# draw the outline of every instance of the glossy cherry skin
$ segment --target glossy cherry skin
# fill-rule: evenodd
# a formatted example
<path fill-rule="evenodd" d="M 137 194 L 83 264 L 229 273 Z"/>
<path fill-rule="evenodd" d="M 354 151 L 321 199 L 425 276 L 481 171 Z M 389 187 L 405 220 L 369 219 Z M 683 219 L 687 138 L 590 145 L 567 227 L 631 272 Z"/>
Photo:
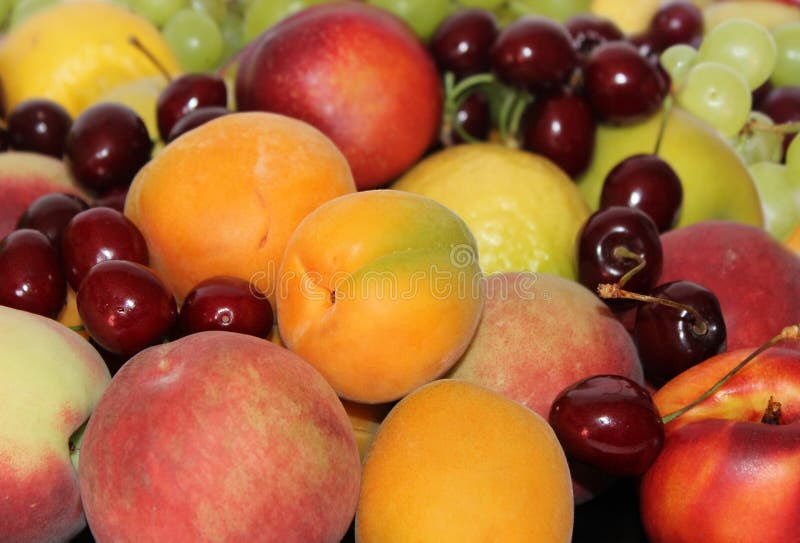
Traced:
<path fill-rule="evenodd" d="M 607 175 L 601 191 L 600 208 L 618 205 L 634 207 L 647 213 L 656 224 L 660 233 L 673 228 L 679 218 L 683 195 L 682 184 L 676 172 L 665 160 L 654 154 L 637 154 L 626 158 L 612 168 Z"/>
<path fill-rule="evenodd" d="M 70 170 L 79 183 L 97 193 L 103 193 L 114 187 L 128 185 L 139 170 L 150 158 L 153 147 L 146 125 L 134 110 L 122 104 L 107 102 L 92 105 L 77 116 L 66 138 L 66 160 Z"/>
<path fill-rule="evenodd" d="M 107 207 L 94 207 L 79 213 L 72 218 L 65 228 L 62 239 L 62 259 L 68 283 L 76 292 L 87 272 L 97 263 L 108 260 L 129 260 L 146 265 L 150 261 L 145 239 L 133 222 L 117 210 Z"/>
<path fill-rule="evenodd" d="M 659 53 L 674 44 L 687 44 L 697 47 L 702 39 L 704 29 L 703 14 L 699 7 L 689 0 L 674 0 L 664 4 L 658 9 L 650 23 L 647 33 L 650 37 L 649 41 L 653 47 L 653 52 Z"/>
<path fill-rule="evenodd" d="M 48 99 L 29 99 L 18 104 L 9 114 L 7 121 L 7 127 L 11 148 L 44 154 L 61 159 L 65 149 L 66 137 L 72 124 L 72 116 L 58 103 Z"/>
<path fill-rule="evenodd" d="M 584 98 L 570 91 L 561 91 L 538 96 L 525 113 L 522 123 L 522 132 L 521 137 L 523 148 L 545 156 L 554 162 L 573 178 L 584 172 L 593 156 L 595 140 L 596 126 L 594 115 Z"/>
<path fill-rule="evenodd" d="M 32 202 L 19 218 L 16 228 L 32 228 L 40 231 L 48 237 L 58 252 L 60 252 L 62 235 L 67 223 L 77 214 L 89 208 L 89 204 L 79 196 L 65 193 L 49 193 L 39 197 Z"/>
<path fill-rule="evenodd" d="M 93 207 L 108 207 L 116 210 L 123 214 L 124 210 L 124 206 L 129 188 L 129 186 L 121 186 L 113 188 L 94 199 Z"/>
<path fill-rule="evenodd" d="M 430 50 L 441 72 L 451 72 L 459 79 L 477 73 L 489 71 L 490 67 L 489 51 L 498 34 L 498 23 L 493 13 L 485 9 L 477 8 L 461 8 L 448 17 L 439 25 L 431 39 Z"/>
<path fill-rule="evenodd" d="M 490 51 L 491 66 L 500 80 L 510 85 L 535 91 L 557 88 L 566 82 L 578 64 L 578 56 L 571 37 L 563 26 L 545 17 L 534 15 L 527 15 L 517 19 L 500 31 Z"/>
<path fill-rule="evenodd" d="M 563 24 L 573 39 L 576 48 L 583 54 L 588 54 L 598 45 L 604 42 L 622 40 L 625 38 L 624 34 L 618 26 L 610 19 L 591 13 L 581 13 L 570 18 Z"/>
<path fill-rule="evenodd" d="M 181 334 L 185 335 L 197 332 L 212 330 L 230 331 L 262 337 L 267 337 L 273 327 L 273 312 L 269 301 L 266 296 L 254 289 L 249 282 L 236 277 L 218 276 L 203 280 L 188 293 L 180 309 L 179 316 L 179 326 Z"/>
<path fill-rule="evenodd" d="M 660 285 L 650 291 L 651 296 L 674 301 L 690 306 L 703 318 L 706 328 L 699 330 L 691 313 L 687 310 L 677 309 L 653 302 L 642 304 L 637 308 L 633 331 L 633 335 L 647 379 L 653 386 L 660 386 L 683 371 L 708 358 L 725 350 L 726 342 L 726 327 L 718 299 L 710 290 L 694 282 L 682 280 Z"/>
<path fill-rule="evenodd" d="M 227 88 L 223 79 L 217 75 L 198 73 L 188 73 L 175 78 L 164 89 L 157 98 L 156 107 L 157 125 L 160 136 L 164 141 L 168 141 L 169 134 L 178 120 L 191 111 L 204 107 L 227 107 Z"/>
<path fill-rule="evenodd" d="M 638 122 L 654 113 L 660 108 L 669 88 L 669 82 L 654 62 L 647 59 L 630 43 L 625 41 L 613 41 L 601 44 L 592 51 L 584 67 L 584 91 L 591 107 L 600 121 L 617 124 L 626 124 Z"/>
<path fill-rule="evenodd" d="M 227 108 L 219 106 L 208 106 L 198 108 L 188 112 L 174 123 L 165 141 L 170 142 L 186 132 L 203 124 L 209 121 L 231 113 Z"/>
<path fill-rule="evenodd" d="M 487 97 L 479 89 L 471 93 L 460 103 L 455 116 L 454 122 L 465 130 L 469 136 L 476 140 L 483 141 L 487 140 L 491 129 L 491 122 L 490 105 Z M 465 139 L 461 135 L 456 129 L 452 129 L 449 134 L 443 134 L 443 144 L 448 145 L 464 143 Z"/>
<path fill-rule="evenodd" d="M 664 437 L 664 424 L 650 395 L 644 387 L 626 377 L 617 375 L 596 375 L 577 382 L 561 392 L 552 405 L 548 419 L 568 459 L 600 469 L 607 474 L 619 476 L 638 476 L 643 474 L 657 457 L 663 445 Z"/>
<path fill-rule="evenodd" d="M 578 281 L 594 292 L 600 283 L 616 283 L 629 271 L 638 265 L 637 260 L 614 254 L 618 247 L 623 247 L 645 260 L 645 267 L 630 278 L 624 286 L 626 290 L 638 292 L 648 292 L 655 284 L 661 274 L 662 264 L 662 250 L 658 229 L 650 217 L 641 210 L 625 206 L 613 206 L 595 211 L 583 225 L 578 238 Z"/>
<path fill-rule="evenodd" d="M 57 251 L 45 234 L 35 229 L 19 229 L 13 231 L 0 241 L 0 305 L 6 306 L 53 318 L 57 317 L 66 302 L 67 284 L 60 263 Z"/>
<path fill-rule="evenodd" d="M 800 86 L 789 86 L 785 87 L 775 87 L 767 90 L 760 99 L 758 109 L 772 119 L 775 124 L 779 124 L 800 121 Z M 789 144 L 796 134 L 791 132 L 784 135 L 783 147 L 785 151 Z"/>
<path fill-rule="evenodd" d="M 177 307 L 175 299 L 161 280 L 147 267 L 126 260 L 107 260 L 97 264 L 88 272 L 77 293 L 77 307 L 81 320 L 92 339 L 110 353 L 129 356 L 162 340 L 174 326 L 177 316 Z"/>

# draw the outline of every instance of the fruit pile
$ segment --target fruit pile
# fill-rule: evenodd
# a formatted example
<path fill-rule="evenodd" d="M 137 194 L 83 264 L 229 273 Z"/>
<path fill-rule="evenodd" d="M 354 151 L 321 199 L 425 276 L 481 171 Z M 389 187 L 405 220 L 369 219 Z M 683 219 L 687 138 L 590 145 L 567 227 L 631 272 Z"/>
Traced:
<path fill-rule="evenodd" d="M 0 131 L 0 463 L 0 542 L 299 541 L 305 542 L 480 541 L 780 542 L 800 540 L 797 412 L 800 384 L 800 97 L 800 4 L 762 0 L 716 2 L 510 1 L 128 1 L 125 6 L 99 0 L 22 2 L 0 5 L 0 79 L 5 103 Z M 635 534 L 618 532 L 581 514 L 604 500 L 623 512 Z M 621 483 L 634 488 L 624 505 L 614 501 Z"/>

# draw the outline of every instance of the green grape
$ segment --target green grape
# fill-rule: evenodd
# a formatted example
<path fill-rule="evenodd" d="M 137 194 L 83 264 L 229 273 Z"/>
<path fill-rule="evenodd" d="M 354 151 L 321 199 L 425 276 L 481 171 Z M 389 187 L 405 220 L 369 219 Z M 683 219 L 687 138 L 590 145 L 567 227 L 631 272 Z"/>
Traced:
<path fill-rule="evenodd" d="M 9 21 L 9 28 L 13 28 L 30 15 L 41 9 L 60 2 L 60 0 L 19 0 L 11 11 Z"/>
<path fill-rule="evenodd" d="M 747 165 L 762 162 L 772 162 L 777 163 L 781 162 L 783 153 L 783 134 L 763 128 L 774 126 L 772 119 L 767 115 L 757 111 L 751 111 L 748 118 L 747 123 L 753 129 L 744 131 L 734 137 L 731 142 L 739 155 Z"/>
<path fill-rule="evenodd" d="M 510 0 L 507 5 L 509 11 L 517 16 L 531 14 L 536 14 L 545 16 L 560 22 L 564 22 L 574 16 L 581 13 L 590 12 L 592 0 Z"/>
<path fill-rule="evenodd" d="M 147 19 L 160 29 L 175 13 L 188 6 L 188 0 L 128 0 L 130 8 L 136 13 Z"/>
<path fill-rule="evenodd" d="M 220 26 L 227 12 L 226 1 L 224 0 L 191 0 L 191 8 L 208 13 Z"/>
<path fill-rule="evenodd" d="M 162 31 L 163 36 L 170 45 L 175 53 L 184 70 L 192 72 L 203 72 L 215 68 L 222 59 L 223 45 L 223 39 L 221 31 L 216 23 L 208 14 L 189 8 L 184 8 L 173 15 L 165 24 Z"/>
<path fill-rule="evenodd" d="M 223 37 L 224 44 L 222 58 L 229 59 L 237 52 L 242 49 L 245 43 L 243 37 L 243 16 L 234 10 L 227 10 L 221 22 L 220 26 Z"/>
<path fill-rule="evenodd" d="M 660 62 L 669 75 L 673 86 L 679 86 L 683 81 L 690 68 L 693 66 L 697 53 L 697 49 L 685 44 L 677 44 L 669 47 L 660 54 Z"/>
<path fill-rule="evenodd" d="M 800 23 L 795 22 L 782 25 L 772 30 L 777 48 L 777 61 L 770 79 L 773 86 L 796 86 L 800 85 Z"/>
<path fill-rule="evenodd" d="M 405 21 L 423 41 L 428 41 L 439 25 L 452 11 L 450 0 L 367 0 L 368 3 L 384 9 L 395 14 Z"/>
<path fill-rule="evenodd" d="M 705 36 L 700 46 L 696 62 L 710 61 L 723 63 L 740 73 L 745 79 L 751 91 L 767 81 L 775 66 L 777 58 L 777 48 L 775 40 L 770 31 L 758 23 L 747 19 L 729 19 L 712 28 Z"/>
<path fill-rule="evenodd" d="M 506 0 L 457 0 L 457 4 L 461 7 L 478 8 L 482 8 L 490 10 L 495 10 L 501 8 Z"/>
<path fill-rule="evenodd" d="M 787 175 L 791 183 L 800 188 L 800 137 L 793 137 L 788 146 L 785 153 L 784 160 L 787 170 Z"/>
<path fill-rule="evenodd" d="M 748 169 L 757 189 L 764 217 L 764 228 L 774 237 L 779 240 L 785 239 L 800 222 L 800 208 L 798 201 L 800 190 L 789 181 L 786 167 L 782 164 L 770 162 L 761 162 L 749 166 Z"/>
<path fill-rule="evenodd" d="M 308 6 L 309 3 L 305 0 L 253 0 L 244 12 L 243 35 L 245 42 L 249 42 L 268 28 L 289 15 L 298 12 Z"/>
<path fill-rule="evenodd" d="M 0 0 L 0 28 L 4 28 L 7 21 L 9 21 L 9 17 L 14 7 L 15 0 Z"/>
<path fill-rule="evenodd" d="M 676 94 L 676 100 L 679 105 L 691 113 L 715 127 L 727 137 L 733 137 L 742 127 L 747 120 L 752 104 L 752 96 L 747 84 L 741 75 L 725 64 L 707 61 L 697 63 L 689 70 L 683 83 Z"/>

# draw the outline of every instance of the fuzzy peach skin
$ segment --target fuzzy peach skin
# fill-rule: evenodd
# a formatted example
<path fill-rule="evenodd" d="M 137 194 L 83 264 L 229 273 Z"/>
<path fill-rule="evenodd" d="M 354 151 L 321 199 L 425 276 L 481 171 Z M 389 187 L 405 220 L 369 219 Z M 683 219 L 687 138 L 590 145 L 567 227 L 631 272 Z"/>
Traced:
<path fill-rule="evenodd" d="M 468 349 L 446 376 L 481 385 L 520 403 L 546 418 L 557 395 L 572 383 L 595 374 L 620 374 L 643 384 L 643 371 L 635 346 L 628 332 L 598 296 L 577 282 L 556 275 L 528 272 L 505 272 L 485 276 L 485 306 L 476 332 Z M 588 501 L 613 480 L 581 466 L 573 466 L 575 484 L 574 493 L 577 504 Z"/>
<path fill-rule="evenodd" d="M 279 273 L 281 283 L 277 303 L 277 318 L 281 337 L 287 347 L 301 355 L 319 370 L 343 398 L 362 403 L 379 403 L 397 400 L 415 388 L 445 373 L 465 350 L 478 324 L 483 301 L 475 240 L 465 223 L 449 209 L 427 197 L 396 190 L 373 190 L 339 197 L 319 207 L 302 221 L 289 240 Z"/>
<path fill-rule="evenodd" d="M 727 543 L 800 541 L 799 503 L 800 499 L 800 353 L 793 349 L 774 347 L 754 359 L 712 396 L 666 425 L 666 439 L 661 453 L 641 480 L 640 499 L 642 518 L 649 542 L 658 543 Z M 744 348 L 715 356 L 687 370 L 670 381 L 655 393 L 654 400 L 661 414 L 666 415 L 692 402 L 750 353 L 753 349 Z M 780 425 L 771 425 L 760 422 L 771 397 L 782 404 Z"/>
<path fill-rule="evenodd" d="M 81 504 L 76 466 L 77 454 L 72 454 L 79 445 L 78 431 L 87 419 L 110 381 L 109 371 L 98 352 L 79 335 L 55 321 L 34 314 L 0 306 L 0 452 L 0 543 L 42 543 L 69 540 L 86 526 Z"/>
<path fill-rule="evenodd" d="M 482 387 L 461 381 L 442 379 L 420 387 L 401 400 L 386 417 L 367 452 L 355 525 L 356 539 L 359 543 L 403 543 L 407 542 L 470 543 L 500 542 L 507 543 L 565 543 L 571 540 L 574 513 L 569 471 L 563 450 L 546 420 L 515 402 Z"/>
<path fill-rule="evenodd" d="M 14 229 L 21 215 L 34 200 L 42 195 L 54 192 L 63 192 L 79 196 L 89 201 L 90 197 L 78 186 L 63 162 L 47 155 L 22 151 L 7 151 L 0 154 L 0 240 Z"/>
<path fill-rule="evenodd" d="M 96 409 L 85 432 L 79 474 L 86 515 L 97 543 L 156 542 L 190 543 L 315 542 L 338 543 L 347 531 L 356 507 L 361 471 L 359 451 L 347 414 L 333 390 L 311 366 L 291 352 L 267 340 L 237 333 L 215 331 L 198 333 L 139 352 L 122 367 Z"/>
<path fill-rule="evenodd" d="M 201 280 L 217 275 L 230 275 L 250 281 L 274 303 L 275 277 L 286 242 L 301 219 L 321 204 L 336 197 L 356 190 L 346 159 L 328 138 L 309 124 L 272 113 L 233 113 L 203 124 L 166 145 L 137 175 L 131 185 L 125 203 L 125 213 L 139 228 L 147 241 L 151 265 L 180 301 Z"/>

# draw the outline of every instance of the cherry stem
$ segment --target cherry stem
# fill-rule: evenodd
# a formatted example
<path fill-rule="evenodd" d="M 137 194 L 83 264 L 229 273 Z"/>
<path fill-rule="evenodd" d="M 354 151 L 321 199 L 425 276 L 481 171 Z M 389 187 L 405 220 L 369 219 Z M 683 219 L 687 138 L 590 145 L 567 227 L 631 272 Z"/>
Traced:
<path fill-rule="evenodd" d="M 758 131 L 770 132 L 780 134 L 792 134 L 800 132 L 800 122 L 790 122 L 779 124 L 770 124 L 755 120 L 750 120 L 744 125 L 740 131 L 740 134 L 745 135 Z"/>
<path fill-rule="evenodd" d="M 621 289 L 629 280 L 646 266 L 646 261 L 644 257 L 632 251 L 625 246 L 616 246 L 613 251 L 613 255 L 615 258 L 622 259 L 624 258 L 636 261 L 637 265 L 633 268 L 629 270 L 620 278 L 616 284 Z"/>
<path fill-rule="evenodd" d="M 780 333 L 769 340 L 756 349 L 746 357 L 720 379 L 710 388 L 696 399 L 690 403 L 679 409 L 662 417 L 663 424 L 666 424 L 698 405 L 714 394 L 731 378 L 756 357 L 771 347 L 780 342 L 786 340 L 793 340 L 800 339 L 800 325 L 796 324 L 784 328 Z"/>
<path fill-rule="evenodd" d="M 669 94 L 665 99 L 662 105 L 662 112 L 657 136 L 653 154 L 657 156 L 660 150 L 661 145 L 670 114 L 673 106 L 673 102 L 672 98 Z"/>
<path fill-rule="evenodd" d="M 139 50 L 143 54 L 148 58 L 148 59 L 165 78 L 168 82 L 172 80 L 172 76 L 163 64 L 155 56 L 136 36 L 130 35 L 128 38 L 129 43 Z"/>
<path fill-rule="evenodd" d="M 708 331 L 708 324 L 704 318 L 691 306 L 667 299 L 629 291 L 623 290 L 619 283 L 611 284 L 606 283 L 598 285 L 597 291 L 601 298 L 624 299 L 630 299 L 645 302 L 656 303 L 679 310 L 685 311 L 691 314 L 693 325 L 693 332 L 699 335 L 705 335 Z"/>
<path fill-rule="evenodd" d="M 465 78 L 456 84 L 453 72 L 446 72 L 443 77 L 445 98 L 442 127 L 440 134 L 442 143 L 448 146 L 452 145 L 451 131 L 454 130 L 464 141 L 472 143 L 478 142 L 456 120 L 459 107 L 472 91 L 481 86 L 498 83 L 496 79 L 492 73 L 481 73 Z"/>

